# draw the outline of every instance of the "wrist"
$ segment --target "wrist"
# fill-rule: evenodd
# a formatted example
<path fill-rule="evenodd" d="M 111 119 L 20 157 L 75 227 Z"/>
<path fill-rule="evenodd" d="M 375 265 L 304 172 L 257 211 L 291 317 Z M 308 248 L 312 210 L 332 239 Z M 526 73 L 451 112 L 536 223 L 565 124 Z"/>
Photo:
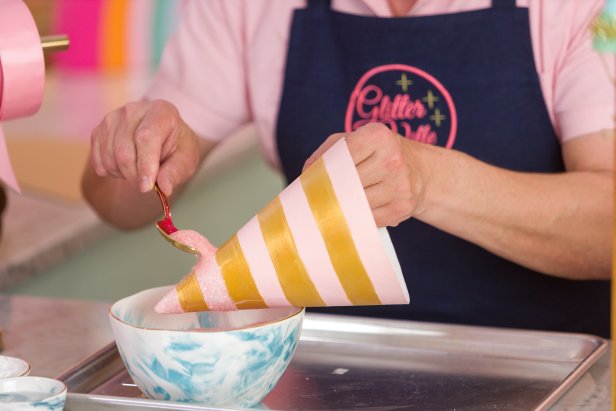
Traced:
<path fill-rule="evenodd" d="M 455 187 L 457 179 L 456 172 L 458 161 L 454 151 L 423 143 L 407 140 L 405 147 L 406 155 L 410 170 L 410 177 L 415 188 L 414 200 L 415 202 L 413 216 L 419 220 L 426 221 L 435 213 L 445 197 L 450 197 Z"/>

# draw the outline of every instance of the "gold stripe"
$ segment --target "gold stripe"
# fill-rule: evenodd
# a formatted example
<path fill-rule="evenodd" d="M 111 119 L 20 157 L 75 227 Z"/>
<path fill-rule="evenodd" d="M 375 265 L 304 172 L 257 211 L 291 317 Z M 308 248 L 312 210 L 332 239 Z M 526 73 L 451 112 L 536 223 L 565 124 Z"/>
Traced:
<path fill-rule="evenodd" d="M 229 294 L 235 303 L 238 309 L 247 309 L 266 308 L 268 307 L 265 303 L 257 288 L 238 240 L 237 235 L 235 235 L 230 239 L 216 252 L 216 259 L 219 266 Z"/>
<path fill-rule="evenodd" d="M 381 302 L 376 293 L 373 285 L 360 259 L 347 222 L 340 207 L 332 184 L 326 169 L 324 161 L 321 157 L 307 170 L 301 174 L 300 179 L 306 196 L 333 265 L 341 284 L 350 302 L 355 305 L 380 305 Z"/>
<path fill-rule="evenodd" d="M 185 277 L 176 285 L 176 289 L 180 305 L 185 312 L 206 311 L 209 309 L 202 294 L 200 286 L 194 272 Z"/>
<path fill-rule="evenodd" d="M 282 207 L 279 197 L 277 197 L 258 213 L 258 219 L 264 239 L 283 291 L 288 301 L 295 306 L 310 307 L 325 306 L 325 304 L 307 272 L 305 267 L 299 255 Z"/>

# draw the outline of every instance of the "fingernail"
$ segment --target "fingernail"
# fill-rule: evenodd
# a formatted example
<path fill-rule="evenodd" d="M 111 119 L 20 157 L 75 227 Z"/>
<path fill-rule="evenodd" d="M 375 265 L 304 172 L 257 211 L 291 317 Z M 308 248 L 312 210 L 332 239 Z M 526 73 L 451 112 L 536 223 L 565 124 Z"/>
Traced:
<path fill-rule="evenodd" d="M 150 191 L 153 187 L 153 185 L 151 179 L 147 176 L 143 176 L 141 177 L 140 178 L 140 191 L 143 193 Z"/>

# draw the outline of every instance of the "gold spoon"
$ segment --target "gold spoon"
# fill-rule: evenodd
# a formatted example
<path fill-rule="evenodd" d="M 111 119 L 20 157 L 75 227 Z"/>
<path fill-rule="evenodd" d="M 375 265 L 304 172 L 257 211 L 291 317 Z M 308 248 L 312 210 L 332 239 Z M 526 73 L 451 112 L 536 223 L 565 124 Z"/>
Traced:
<path fill-rule="evenodd" d="M 194 248 L 186 244 L 174 240 L 170 235 L 178 230 L 173 223 L 169 206 L 168 201 L 165 195 L 159 188 L 157 184 L 155 184 L 154 188 L 161 202 L 164 213 L 164 218 L 156 222 L 156 227 L 165 240 L 166 240 L 175 247 L 184 252 L 196 255 L 200 253 Z"/>

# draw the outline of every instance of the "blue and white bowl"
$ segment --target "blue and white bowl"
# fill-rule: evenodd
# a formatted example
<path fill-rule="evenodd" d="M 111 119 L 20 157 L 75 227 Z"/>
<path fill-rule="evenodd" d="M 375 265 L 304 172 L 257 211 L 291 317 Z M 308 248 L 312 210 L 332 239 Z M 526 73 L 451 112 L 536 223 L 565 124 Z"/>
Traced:
<path fill-rule="evenodd" d="M 146 396 L 153 399 L 200 403 L 211 406 L 250 407 L 259 403 L 274 387 L 288 365 L 296 349 L 300 334 L 304 312 L 303 308 L 275 308 L 226 312 L 207 312 L 166 315 L 154 313 L 154 306 L 170 288 L 162 287 L 144 291 L 116 302 L 110 309 L 110 320 L 119 351 L 134 382 Z"/>
<path fill-rule="evenodd" d="M 67 393 L 67 388 L 65 384 L 60 381 L 48 378 L 38 377 L 15 377 L 11 378 L 0 379 L 0 411 L 59 411 L 63 410 Z"/>

